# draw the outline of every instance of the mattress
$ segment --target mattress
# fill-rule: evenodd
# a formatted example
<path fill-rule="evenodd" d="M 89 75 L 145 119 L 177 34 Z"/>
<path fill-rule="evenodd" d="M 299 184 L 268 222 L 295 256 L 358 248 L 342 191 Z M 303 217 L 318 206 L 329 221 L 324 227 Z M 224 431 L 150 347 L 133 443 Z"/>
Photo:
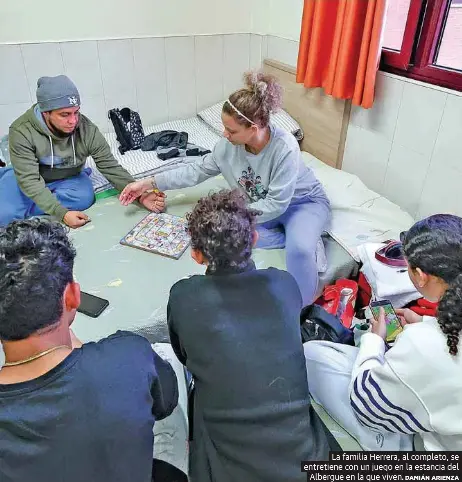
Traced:
<path fill-rule="evenodd" d="M 336 280 L 344 278 L 353 278 L 357 276 L 359 269 L 359 264 L 336 240 L 327 233 L 323 235 L 323 241 L 325 249 L 327 261 L 327 271 L 319 274 L 319 282 L 317 296 L 321 295 L 325 287 L 334 283 Z"/>
<path fill-rule="evenodd" d="M 378 193 L 371 190 L 355 175 L 342 170 L 335 169 L 323 163 L 309 153 L 302 152 L 304 163 L 313 170 L 317 178 L 322 184 L 330 201 L 332 210 L 332 217 L 330 225 L 327 230 L 332 237 L 359 262 L 358 246 L 367 243 L 381 243 L 390 239 L 399 239 L 400 232 L 408 230 L 414 223 L 414 219 L 406 212 L 397 205 Z"/>
<path fill-rule="evenodd" d="M 136 179 L 143 178 L 173 167 L 178 164 L 185 161 L 181 159 L 175 159 L 164 161 L 160 160 L 155 152 L 138 150 L 130 151 L 122 155 L 118 149 L 119 144 L 114 133 L 109 133 L 104 135 L 115 157 L 122 166 Z M 221 137 L 196 116 L 188 119 L 168 122 L 160 125 L 148 127 L 144 129 L 146 135 L 165 130 L 172 130 L 188 133 L 190 142 L 206 149 L 212 150 Z M 86 166 L 92 169 L 91 179 L 96 193 L 110 189 L 112 186 L 104 176 L 97 170 L 94 160 L 90 157 L 87 161 Z M 189 162 L 195 158 L 188 158 Z"/>

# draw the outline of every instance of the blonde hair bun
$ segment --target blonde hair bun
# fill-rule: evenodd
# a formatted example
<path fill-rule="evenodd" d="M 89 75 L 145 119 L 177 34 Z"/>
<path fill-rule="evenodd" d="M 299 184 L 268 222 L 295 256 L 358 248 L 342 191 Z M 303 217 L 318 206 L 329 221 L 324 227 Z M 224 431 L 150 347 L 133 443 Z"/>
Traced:
<path fill-rule="evenodd" d="M 282 104 L 283 93 L 282 88 L 277 79 L 271 75 L 256 71 L 246 72 L 244 76 L 244 82 L 248 89 L 253 92 L 255 96 L 257 96 L 260 102 L 265 105 L 267 112 L 271 113 L 275 113 L 281 108 Z"/>

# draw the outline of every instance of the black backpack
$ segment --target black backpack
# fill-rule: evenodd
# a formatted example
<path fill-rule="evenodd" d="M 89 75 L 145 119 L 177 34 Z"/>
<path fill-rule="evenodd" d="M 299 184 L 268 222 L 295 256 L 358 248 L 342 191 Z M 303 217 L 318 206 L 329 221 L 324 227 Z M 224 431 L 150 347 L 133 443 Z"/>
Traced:
<path fill-rule="evenodd" d="M 139 149 L 145 137 L 141 119 L 138 113 L 128 108 L 124 108 L 120 109 L 116 108 L 109 111 L 108 115 L 114 127 L 117 139 L 120 145 L 119 148 L 119 152 L 123 155 L 126 151 Z"/>
<path fill-rule="evenodd" d="M 303 308 L 300 318 L 302 341 L 305 343 L 314 340 L 321 340 L 354 346 L 354 335 L 352 330 L 346 328 L 337 317 L 329 313 L 320 306 L 314 304 Z"/>

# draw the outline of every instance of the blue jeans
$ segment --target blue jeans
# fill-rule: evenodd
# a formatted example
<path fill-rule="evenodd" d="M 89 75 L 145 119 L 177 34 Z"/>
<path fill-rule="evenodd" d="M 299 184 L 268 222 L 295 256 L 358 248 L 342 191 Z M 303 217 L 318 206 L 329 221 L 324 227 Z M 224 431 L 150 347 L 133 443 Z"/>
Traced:
<path fill-rule="evenodd" d="M 22 192 L 18 185 L 14 172 L 12 168 L 2 168 L 0 171 L 0 226 L 6 226 L 12 221 L 45 214 L 35 203 Z M 79 175 L 45 184 L 46 186 L 54 195 L 62 206 L 70 210 L 77 211 L 82 211 L 89 208 L 94 202 L 95 198 L 93 186 L 89 177 L 92 169 L 86 168 Z"/>
<path fill-rule="evenodd" d="M 257 226 L 259 237 L 256 248 L 271 249 L 279 249 L 286 248 L 286 261 L 287 271 L 294 277 L 298 284 L 302 295 L 303 306 L 311 304 L 314 300 L 318 286 L 318 273 L 316 256 L 317 244 L 330 218 L 330 206 L 328 200 L 321 199 L 301 204 L 290 205 L 286 212 L 277 218 Z"/>

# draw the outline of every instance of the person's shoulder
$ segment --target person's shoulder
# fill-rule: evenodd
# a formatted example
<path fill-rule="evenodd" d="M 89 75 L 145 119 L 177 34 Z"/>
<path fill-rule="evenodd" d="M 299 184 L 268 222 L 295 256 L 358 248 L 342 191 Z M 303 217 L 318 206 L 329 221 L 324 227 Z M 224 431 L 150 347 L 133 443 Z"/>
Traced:
<path fill-rule="evenodd" d="M 282 286 L 289 288 L 287 289 L 292 289 L 296 292 L 299 293 L 298 285 L 294 277 L 288 271 L 279 269 L 277 268 L 271 267 L 266 269 L 258 270 L 256 272 L 278 283 Z"/>
<path fill-rule="evenodd" d="M 300 310 L 302 307 L 302 298 L 299 286 L 294 277 L 289 272 L 272 267 L 271 268 L 256 270 L 254 271 L 256 278 L 265 281 L 260 285 L 265 287 L 265 290 L 269 289 L 272 294 L 272 302 L 279 305 L 282 304 L 296 310 Z"/>
<path fill-rule="evenodd" d="M 404 338 L 409 338 L 414 340 L 418 337 L 426 338 L 430 336 L 432 337 L 436 334 L 440 334 L 444 336 L 439 327 L 437 319 L 432 317 L 424 317 L 423 321 L 421 322 L 405 325 L 403 332 L 400 336 Z"/>
<path fill-rule="evenodd" d="M 199 285 L 203 284 L 206 280 L 206 275 L 190 275 L 192 276 L 187 276 L 183 278 L 178 281 L 171 287 L 170 292 L 170 296 L 180 295 L 185 292 L 193 289 Z"/>
<path fill-rule="evenodd" d="M 216 144 L 214 148 L 215 161 L 219 161 L 222 159 L 227 162 L 229 161 L 229 156 L 236 152 L 239 147 L 235 146 L 225 138 L 223 136 Z"/>
<path fill-rule="evenodd" d="M 294 280 L 293 276 L 287 271 L 273 267 L 268 268 L 256 270 L 257 273 L 262 273 L 270 277 L 276 278 L 284 280 L 290 281 Z"/>
<path fill-rule="evenodd" d="M 449 355 L 446 338 L 440 327 L 436 318 L 426 318 L 424 321 L 407 325 L 405 326 L 403 331 L 399 335 L 395 343 L 396 346 L 400 345 L 400 352 L 412 352 L 414 361 L 419 359 L 423 361 L 428 359 L 428 352 L 439 358 L 438 353 L 442 356 Z"/>
<path fill-rule="evenodd" d="M 15 132 L 19 132 L 22 133 L 21 131 L 23 127 L 23 126 L 31 124 L 30 123 L 30 111 L 34 108 L 30 108 L 25 112 L 12 123 L 9 128 L 10 130 L 10 135 Z"/>
<path fill-rule="evenodd" d="M 79 128 L 82 132 L 86 134 L 90 132 L 99 132 L 99 128 L 86 116 L 84 114 L 80 114 Z"/>
<path fill-rule="evenodd" d="M 148 340 L 143 337 L 128 331 L 117 331 L 117 332 L 96 342 L 85 343 L 82 348 L 87 351 L 96 352 L 100 354 L 114 351 L 118 353 L 132 352 L 135 353 L 149 353 L 151 350 L 151 346 Z"/>
<path fill-rule="evenodd" d="M 272 124 L 271 127 L 273 135 L 273 140 L 274 144 L 286 150 L 296 151 L 300 151 L 300 148 L 298 142 L 295 137 L 292 133 L 286 130 Z"/>

